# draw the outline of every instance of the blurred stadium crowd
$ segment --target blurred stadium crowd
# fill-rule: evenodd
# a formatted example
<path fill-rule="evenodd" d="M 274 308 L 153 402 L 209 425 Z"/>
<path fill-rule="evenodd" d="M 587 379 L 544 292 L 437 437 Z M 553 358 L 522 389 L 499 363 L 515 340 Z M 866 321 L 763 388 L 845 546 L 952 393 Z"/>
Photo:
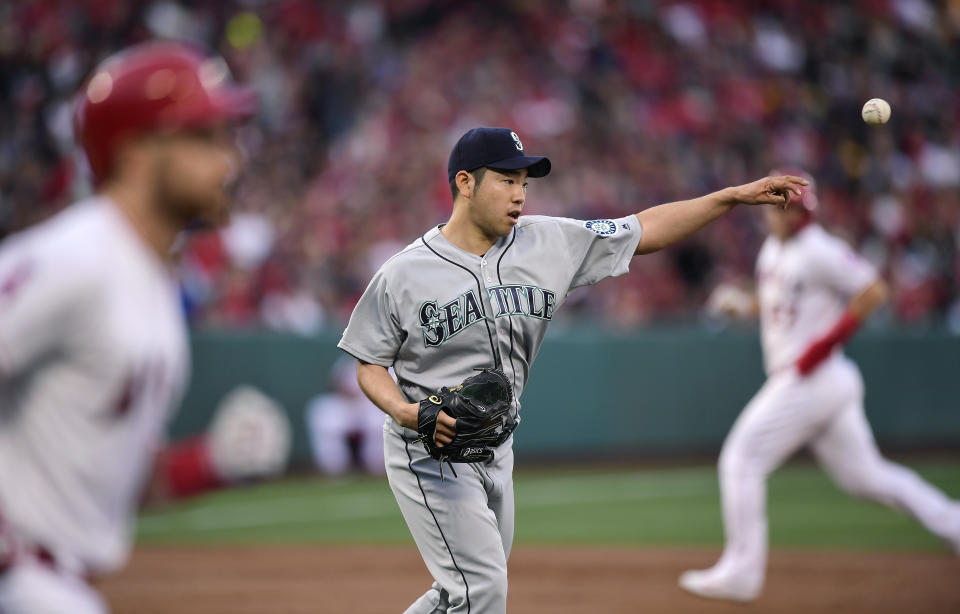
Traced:
<path fill-rule="evenodd" d="M 468 128 L 482 123 L 516 128 L 530 152 L 550 155 L 555 173 L 530 185 L 526 212 L 586 218 L 613 217 L 756 178 L 781 165 L 804 166 L 818 179 L 822 221 L 863 249 L 884 271 L 895 292 L 885 323 L 914 326 L 947 324 L 960 334 L 960 0 L 759 1 L 554 0 L 404 0 L 315 2 L 307 0 L 5 0 L 0 9 L 0 236 L 24 227 L 85 194 L 71 135 L 71 95 L 98 59 L 126 44 L 157 36 L 188 39 L 224 54 L 238 78 L 256 87 L 264 104 L 257 122 L 238 136 L 251 162 L 237 189 L 236 215 L 228 229 L 197 235 L 183 247 L 184 298 L 198 326 L 265 327 L 306 333 L 343 323 L 373 272 L 387 257 L 449 214 L 451 201 L 444 168 L 451 145 Z M 631 274 L 571 296 L 564 320 L 599 319 L 614 327 L 696 318 L 708 290 L 718 281 L 748 278 L 763 234 L 758 212 L 741 209 L 677 248 L 634 260 Z M 860 105 L 875 95 L 889 100 L 894 114 L 889 125 L 872 129 L 859 120 Z"/>

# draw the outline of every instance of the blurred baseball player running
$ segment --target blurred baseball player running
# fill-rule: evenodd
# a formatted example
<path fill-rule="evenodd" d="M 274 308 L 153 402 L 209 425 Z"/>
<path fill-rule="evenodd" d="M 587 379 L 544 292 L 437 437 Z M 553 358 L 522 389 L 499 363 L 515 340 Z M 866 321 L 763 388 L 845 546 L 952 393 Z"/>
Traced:
<path fill-rule="evenodd" d="M 5 614 L 101 614 L 107 606 L 83 578 L 118 569 L 129 553 L 133 517 L 148 480 L 172 410 L 178 405 L 188 373 L 188 348 L 178 289 L 168 270 L 170 249 L 178 233 L 189 223 L 217 224 L 226 218 L 228 199 L 225 188 L 237 170 L 239 161 L 228 123 L 252 115 L 256 103 L 251 91 L 231 85 L 224 61 L 205 58 L 192 49 L 175 43 L 155 43 L 132 48 L 103 61 L 79 95 L 76 111 L 78 134 L 99 192 L 46 222 L 6 240 L 0 249 L 0 609 Z M 214 481 L 200 446 L 191 444 L 187 449 L 169 449 L 161 466 L 162 491 L 192 491 Z"/>
<path fill-rule="evenodd" d="M 910 470 L 881 457 L 865 417 L 863 381 L 855 364 L 843 355 L 841 347 L 860 325 L 886 298 L 888 290 L 873 268 L 841 240 L 828 234 L 812 219 L 817 200 L 812 181 L 786 208 L 766 208 L 764 213 L 770 234 L 757 257 L 757 297 L 730 286 L 719 286 L 711 296 L 709 308 L 742 316 L 759 313 L 767 381 L 747 405 L 725 441 L 718 464 L 726 542 L 720 561 L 709 570 L 684 572 L 679 586 L 699 596 L 744 601 L 755 599 L 763 587 L 767 555 L 766 478 L 799 448 L 808 444 L 819 463 L 846 492 L 907 511 L 932 532 L 948 541 L 960 553 L 960 506 Z"/>
<path fill-rule="evenodd" d="M 359 360 L 358 381 L 369 398 L 389 416 L 384 429 L 387 476 L 406 522 L 436 583 L 406 611 L 411 614 L 436 612 L 494 614 L 506 612 L 507 562 L 513 539 L 514 517 L 512 436 L 496 449 L 488 461 L 462 465 L 458 473 L 443 470 L 418 441 L 418 401 L 436 393 L 441 386 L 455 386 L 482 367 L 502 368 L 513 387 L 513 416 L 519 419 L 519 399 L 550 320 L 571 289 L 626 273 L 632 256 L 656 251 L 683 239 L 739 204 L 783 204 L 787 192 L 805 183 L 800 177 L 766 178 L 695 199 L 661 205 L 620 219 L 583 221 L 521 214 L 526 202 L 527 178 L 548 175 L 551 161 L 542 156 L 527 156 L 518 135 L 506 128 L 476 128 L 463 135 L 451 152 L 447 169 L 455 206 L 448 222 L 432 228 L 384 264 L 375 275 L 352 314 L 339 346 Z M 456 434 L 457 422 L 441 410 L 434 432 L 423 434 L 448 445 Z M 387 371 L 393 366 L 398 382 Z"/>

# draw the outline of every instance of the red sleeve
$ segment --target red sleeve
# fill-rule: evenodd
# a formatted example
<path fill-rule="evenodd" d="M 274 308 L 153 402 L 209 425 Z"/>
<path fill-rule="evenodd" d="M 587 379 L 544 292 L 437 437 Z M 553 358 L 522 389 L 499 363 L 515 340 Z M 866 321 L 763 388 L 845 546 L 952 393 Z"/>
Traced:
<path fill-rule="evenodd" d="M 860 326 L 862 321 L 848 310 L 825 335 L 811 344 L 796 362 L 798 372 L 802 375 L 808 375 L 832 352 L 833 348 L 846 342 Z"/>

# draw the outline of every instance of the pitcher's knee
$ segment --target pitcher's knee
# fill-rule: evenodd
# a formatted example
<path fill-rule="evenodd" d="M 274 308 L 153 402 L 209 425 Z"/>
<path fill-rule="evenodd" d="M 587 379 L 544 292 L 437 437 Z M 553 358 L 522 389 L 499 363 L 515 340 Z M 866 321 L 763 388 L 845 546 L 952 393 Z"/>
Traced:
<path fill-rule="evenodd" d="M 467 597 L 469 597 L 470 606 L 469 611 L 473 613 L 481 613 L 501 614 L 506 612 L 508 582 L 506 568 L 489 568 L 480 573 L 469 574 L 467 577 L 468 587 Z"/>
<path fill-rule="evenodd" d="M 476 611 L 481 612 L 506 612 L 506 607 L 508 586 L 508 582 L 506 570 L 504 569 L 485 575 L 483 583 L 479 588 L 483 598 L 477 600 L 486 606 Z"/>
<path fill-rule="evenodd" d="M 455 585 L 445 588 L 448 599 L 448 612 L 459 614 L 505 614 L 507 598 L 507 577 L 506 570 L 497 570 L 491 569 L 473 573 L 463 568 L 463 575 Z"/>

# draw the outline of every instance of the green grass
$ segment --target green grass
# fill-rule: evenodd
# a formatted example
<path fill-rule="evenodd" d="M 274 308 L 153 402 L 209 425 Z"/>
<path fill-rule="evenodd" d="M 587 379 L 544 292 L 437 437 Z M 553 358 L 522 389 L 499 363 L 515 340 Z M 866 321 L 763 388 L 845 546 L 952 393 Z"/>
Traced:
<path fill-rule="evenodd" d="M 716 472 L 714 466 L 686 468 L 647 468 L 604 470 L 519 470 L 515 480 L 517 504 L 516 544 L 569 544 L 677 546 L 713 546 L 721 544 L 722 533 Z M 340 480 L 300 479 L 217 493 L 195 501 L 142 515 L 138 531 L 139 543 L 408 543 L 412 542 L 385 479 L 361 477 Z M 772 546 L 826 548 L 941 550 L 945 547 L 909 517 L 878 505 L 854 500 L 839 492 L 814 465 L 792 463 L 775 474 L 769 485 L 770 530 Z M 909 462 L 910 466 L 955 498 L 960 497 L 960 460 Z"/>

